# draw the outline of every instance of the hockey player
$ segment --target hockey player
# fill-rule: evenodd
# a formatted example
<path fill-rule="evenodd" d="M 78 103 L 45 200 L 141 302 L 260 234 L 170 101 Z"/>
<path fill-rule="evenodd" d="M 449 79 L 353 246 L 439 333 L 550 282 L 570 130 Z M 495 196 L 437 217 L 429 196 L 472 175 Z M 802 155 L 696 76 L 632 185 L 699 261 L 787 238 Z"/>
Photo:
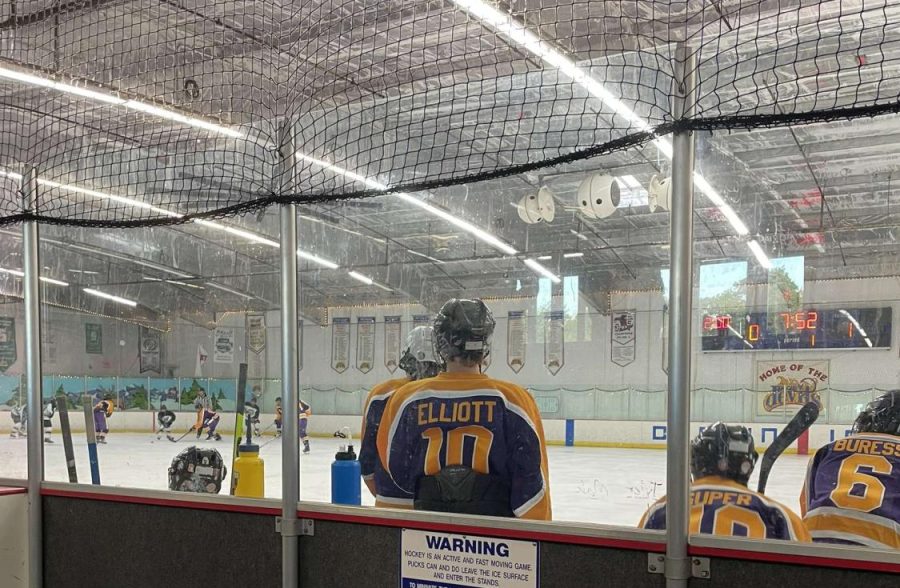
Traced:
<path fill-rule="evenodd" d="M 359 459 L 363 480 L 370 491 L 376 498 L 376 506 L 389 506 L 389 498 L 380 498 L 376 487 L 388 485 L 393 486 L 393 482 L 381 466 L 378 456 L 377 443 L 378 426 L 387 402 L 396 389 L 409 382 L 435 376 L 441 369 L 434 356 L 434 346 L 432 338 L 433 326 L 419 326 L 410 331 L 403 354 L 399 362 L 400 368 L 406 373 L 406 377 L 388 380 L 372 388 L 364 405 Z"/>
<path fill-rule="evenodd" d="M 298 404 L 298 435 L 304 446 L 303 453 L 306 454 L 310 453 L 308 433 L 308 421 L 312 413 L 310 405 L 299 399 Z M 282 408 L 282 401 L 281 397 L 277 397 L 275 401 L 276 405 L 276 416 L 275 421 L 277 436 L 282 434 L 283 413 Z"/>
<path fill-rule="evenodd" d="M 396 490 L 377 488 L 378 492 L 391 492 L 389 505 L 401 508 L 551 520 L 551 508 L 547 456 L 541 419 L 534 399 L 520 386 L 490 378 L 480 372 L 489 353 L 495 322 L 487 306 L 480 300 L 451 299 L 445 304 L 435 318 L 433 335 L 436 351 L 446 367 L 446 373 L 402 386 L 388 400 L 378 431 L 377 444 L 381 463 L 396 485 Z"/>
<path fill-rule="evenodd" d="M 11 402 L 11 409 L 12 429 L 10 435 L 11 438 L 23 438 L 27 436 L 27 404 L 19 405 L 17 400 L 13 399 Z"/>
<path fill-rule="evenodd" d="M 56 412 L 56 406 L 54 400 L 51 399 L 44 402 L 44 407 L 42 412 L 43 420 L 44 442 L 47 443 L 54 443 L 51 437 L 52 431 L 52 419 Z"/>
<path fill-rule="evenodd" d="M 207 435 L 206 440 L 214 439 L 217 441 L 221 440 L 221 435 L 215 431 L 220 421 L 220 415 L 215 411 L 212 398 L 208 396 L 205 390 L 201 387 L 198 392 L 194 405 L 197 410 L 197 421 L 195 425 L 197 439 L 200 439 L 203 429 L 207 428 Z"/>
<path fill-rule="evenodd" d="M 858 416 L 853 426 L 851 436 L 837 440 L 819 449 L 810 462 L 806 480 L 801 496 L 801 511 L 814 541 L 884 548 L 900 549 L 900 390 L 891 390 L 868 404 Z"/>
<path fill-rule="evenodd" d="M 280 396 L 275 399 L 275 415 L 274 424 L 276 428 L 276 437 L 280 437 L 282 434 L 283 412 L 282 405 L 282 400 Z"/>
<path fill-rule="evenodd" d="M 158 441 L 161 437 L 161 434 L 165 434 L 168 440 L 175 442 L 175 438 L 171 435 L 171 428 L 176 418 L 175 413 L 168 409 L 165 404 L 161 404 L 160 409 L 157 414 L 158 428 L 156 434 Z"/>
<path fill-rule="evenodd" d="M 244 409 L 245 416 L 252 429 L 253 436 L 260 437 L 260 422 L 259 418 L 260 410 L 256 394 L 251 394 L 249 401 L 245 402 Z M 258 390 L 258 387 L 254 386 L 254 391 Z"/>
<path fill-rule="evenodd" d="M 116 407 L 111 394 L 106 394 L 103 399 L 98 402 L 93 408 L 93 413 L 97 443 L 106 444 L 106 438 L 109 431 L 108 426 L 107 419 L 111 417 Z"/>
<path fill-rule="evenodd" d="M 695 534 L 708 534 L 726 536 L 738 536 L 756 539 L 776 539 L 809 542 L 810 536 L 802 520 L 785 506 L 749 489 L 747 485 L 758 458 L 752 435 L 747 428 L 739 425 L 730 426 L 718 421 L 702 431 L 691 443 L 691 472 L 693 480 L 691 487 L 690 533 Z M 666 498 L 662 497 L 643 516 L 638 527 L 659 530 L 666 529 Z"/>

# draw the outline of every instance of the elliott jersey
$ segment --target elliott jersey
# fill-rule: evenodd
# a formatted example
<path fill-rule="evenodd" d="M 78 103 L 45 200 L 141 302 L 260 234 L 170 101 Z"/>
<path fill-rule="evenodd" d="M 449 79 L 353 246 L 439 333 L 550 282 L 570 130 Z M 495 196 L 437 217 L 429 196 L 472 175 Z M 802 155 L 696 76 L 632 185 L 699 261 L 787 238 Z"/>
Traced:
<path fill-rule="evenodd" d="M 419 478 L 436 474 L 446 465 L 465 465 L 480 473 L 498 475 L 510 486 L 510 507 L 516 517 L 550 520 L 551 509 L 548 468 L 542 423 L 534 399 L 523 389 L 513 384 L 492 379 L 482 374 L 451 372 L 407 384 L 396 391 L 387 402 L 377 436 L 378 451 L 381 462 L 399 490 L 390 505 L 411 507 Z"/>
<path fill-rule="evenodd" d="M 774 539 L 810 542 L 810 536 L 802 520 L 785 506 L 758 493 L 735 481 L 717 476 L 709 476 L 697 479 L 691 486 L 690 503 L 690 533 L 740 537 L 755 539 Z M 666 498 L 663 497 L 647 510 L 638 526 L 647 529 L 666 530 Z"/>
<path fill-rule="evenodd" d="M 115 406 L 113 401 L 104 399 L 99 402 L 94 406 L 93 411 L 96 412 L 103 412 L 107 417 L 111 417 L 114 411 Z"/>
<path fill-rule="evenodd" d="M 862 433 L 838 440 L 818 450 L 810 462 L 804 487 L 801 496 L 801 510 L 814 541 L 900 549 L 900 437 L 875 433 Z"/>
<path fill-rule="evenodd" d="M 376 488 L 376 506 L 390 506 L 390 497 L 386 497 L 378 488 L 391 487 L 395 488 L 395 494 L 398 490 L 381 464 L 378 456 L 377 441 L 378 430 L 387 402 L 395 391 L 405 384 L 410 382 L 410 378 L 399 378 L 386 381 L 372 388 L 366 400 L 363 413 L 359 459 L 363 480 L 372 480 Z"/>

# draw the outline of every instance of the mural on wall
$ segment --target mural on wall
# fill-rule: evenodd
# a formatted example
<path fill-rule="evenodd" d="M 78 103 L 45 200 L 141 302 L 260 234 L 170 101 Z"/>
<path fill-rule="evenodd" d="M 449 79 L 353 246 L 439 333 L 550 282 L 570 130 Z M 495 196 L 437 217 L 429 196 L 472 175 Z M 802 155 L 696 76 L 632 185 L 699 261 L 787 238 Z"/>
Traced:
<path fill-rule="evenodd" d="M 94 323 L 85 323 L 85 352 L 88 354 L 103 354 L 103 344 L 102 325 Z"/>
<path fill-rule="evenodd" d="M 159 373 L 161 366 L 160 352 L 161 344 L 161 339 L 159 331 L 152 330 L 145 327 L 140 327 L 139 332 L 139 366 L 140 373 L 151 372 Z"/>
<path fill-rule="evenodd" d="M 20 403 L 21 381 L 18 376 L 0 375 L 0 409 L 8 409 L 11 405 Z"/>
<path fill-rule="evenodd" d="M 151 409 L 156 410 L 160 410 L 161 405 L 166 404 L 168 410 L 177 410 L 179 403 L 179 395 L 178 380 L 174 378 L 150 378 L 148 384 L 148 396 Z"/>
<path fill-rule="evenodd" d="M 17 356 L 17 351 L 15 325 L 15 317 L 0 317 L 0 371 L 6 371 L 10 366 L 16 362 Z"/>
<path fill-rule="evenodd" d="M 507 332 L 507 364 L 514 373 L 519 373 L 524 366 L 526 359 L 527 335 L 526 314 L 524 310 L 516 310 L 514 311 L 508 311 Z"/>
<path fill-rule="evenodd" d="M 358 317 L 357 322 L 357 350 L 356 365 L 358 370 L 363 373 L 367 373 L 373 369 L 375 360 L 375 317 Z"/>
<path fill-rule="evenodd" d="M 611 337 L 610 358 L 613 363 L 622 367 L 629 365 L 635 361 L 636 327 L 636 311 L 613 311 L 611 314 Z"/>
<path fill-rule="evenodd" d="M 825 409 L 822 392 L 830 386 L 830 364 L 829 360 L 800 360 L 796 361 L 757 361 L 756 374 L 757 391 L 761 392 L 757 396 L 757 416 L 767 416 L 785 414 L 792 417 L 802 406 L 811 401 L 816 402 L 821 410 Z"/>
<path fill-rule="evenodd" d="M 392 375 L 399 366 L 399 360 L 401 352 L 401 316 L 384 316 L 385 325 L 384 346 L 385 366 Z"/>
<path fill-rule="evenodd" d="M 348 369 L 349 365 L 350 335 L 350 317 L 336 317 L 332 319 L 332 349 L 331 368 L 338 373 L 343 373 Z"/>
<path fill-rule="evenodd" d="M 148 383 L 147 378 L 117 378 L 117 395 L 118 399 L 117 408 L 120 410 L 148 410 L 150 406 L 149 394 L 147 389 Z"/>
<path fill-rule="evenodd" d="M 550 373 L 555 376 L 561 370 L 565 363 L 565 351 L 564 332 L 565 314 L 563 310 L 545 313 L 545 321 L 544 354 L 545 366 Z"/>
<path fill-rule="evenodd" d="M 225 328 L 217 327 L 214 332 L 214 363 L 223 364 L 234 364 L 234 351 L 235 347 L 234 334 L 234 329 L 230 328 Z"/>
<path fill-rule="evenodd" d="M 194 403 L 200 390 L 209 391 L 209 380 L 201 378 L 183 378 L 180 380 L 181 390 L 179 400 L 179 408 L 183 411 L 194 411 Z"/>

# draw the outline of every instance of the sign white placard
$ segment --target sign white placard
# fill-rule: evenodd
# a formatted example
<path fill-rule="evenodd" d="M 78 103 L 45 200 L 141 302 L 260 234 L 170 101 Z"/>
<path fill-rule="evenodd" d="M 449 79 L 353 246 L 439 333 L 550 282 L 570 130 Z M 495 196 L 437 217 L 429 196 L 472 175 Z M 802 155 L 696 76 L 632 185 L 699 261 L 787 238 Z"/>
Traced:
<path fill-rule="evenodd" d="M 538 560 L 538 543 L 532 542 L 486 537 L 402 529 L 400 573 L 402 588 L 463 588 L 488 586 L 498 588 L 535 588 L 539 587 Z"/>
<path fill-rule="evenodd" d="M 401 350 L 401 316 L 385 316 L 385 337 L 384 344 L 385 366 L 392 375 L 399 366 L 399 362 Z"/>
<path fill-rule="evenodd" d="M 375 352 L 375 317 L 358 317 L 357 322 L 357 369 L 363 373 L 367 373 L 374 368 Z"/>
<path fill-rule="evenodd" d="M 611 313 L 611 346 L 610 350 L 612 362 L 623 367 L 633 363 L 635 359 L 636 323 L 636 311 L 615 311 Z"/>
<path fill-rule="evenodd" d="M 220 363 L 230 364 L 234 362 L 234 351 L 235 347 L 234 334 L 234 330 L 230 328 L 216 328 L 214 332 L 214 363 Z"/>
<path fill-rule="evenodd" d="M 526 358 L 527 332 L 526 327 L 526 315 L 525 311 L 508 311 L 507 342 L 507 364 L 514 373 L 518 373 L 524 366 Z"/>
<path fill-rule="evenodd" d="M 332 355 L 331 366 L 333 370 L 339 373 L 346 371 L 349 367 L 350 337 L 350 317 L 334 317 L 332 320 Z"/>
<path fill-rule="evenodd" d="M 808 359 L 795 361 L 758 361 L 756 373 L 757 397 L 757 416 L 781 415 L 792 416 L 804 405 L 809 402 L 817 402 L 820 411 L 824 411 L 823 392 L 830 386 L 830 360 L 817 360 Z"/>
<path fill-rule="evenodd" d="M 564 311 L 552 311 L 545 314 L 545 366 L 550 373 L 554 376 L 563 368 L 565 361 L 564 323 L 565 319 Z"/>

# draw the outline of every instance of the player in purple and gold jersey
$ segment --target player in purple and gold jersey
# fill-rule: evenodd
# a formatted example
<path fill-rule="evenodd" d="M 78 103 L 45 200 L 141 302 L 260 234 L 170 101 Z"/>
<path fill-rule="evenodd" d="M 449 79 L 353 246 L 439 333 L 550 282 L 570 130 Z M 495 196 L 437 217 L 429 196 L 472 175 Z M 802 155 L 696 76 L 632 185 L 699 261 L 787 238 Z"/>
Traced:
<path fill-rule="evenodd" d="M 801 497 L 801 510 L 814 541 L 886 548 L 900 549 L 900 390 L 892 390 L 873 401 L 857 417 L 850 437 L 837 440 L 818 450 L 811 461 Z"/>
<path fill-rule="evenodd" d="M 749 489 L 747 485 L 758 458 L 751 433 L 744 426 L 731 426 L 718 422 L 703 430 L 693 441 L 691 447 L 691 471 L 693 479 L 690 501 L 690 533 L 695 534 L 707 534 L 744 537 L 755 539 L 776 539 L 809 542 L 810 536 L 801 519 L 786 507 L 777 502 Z M 645 513 L 639 524 L 641 528 L 662 530 L 666 528 L 666 499 L 664 496 Z"/>
<path fill-rule="evenodd" d="M 528 392 L 516 385 L 490 378 L 481 373 L 481 366 L 490 352 L 490 343 L 495 323 L 486 305 L 480 300 L 451 299 L 435 317 L 434 328 L 435 349 L 446 365 L 446 372 L 431 378 L 406 384 L 394 393 L 387 404 L 378 433 L 377 443 L 380 460 L 398 489 L 390 505 L 415 509 L 550 520 L 551 512 L 548 467 L 542 424 L 536 404 Z"/>

